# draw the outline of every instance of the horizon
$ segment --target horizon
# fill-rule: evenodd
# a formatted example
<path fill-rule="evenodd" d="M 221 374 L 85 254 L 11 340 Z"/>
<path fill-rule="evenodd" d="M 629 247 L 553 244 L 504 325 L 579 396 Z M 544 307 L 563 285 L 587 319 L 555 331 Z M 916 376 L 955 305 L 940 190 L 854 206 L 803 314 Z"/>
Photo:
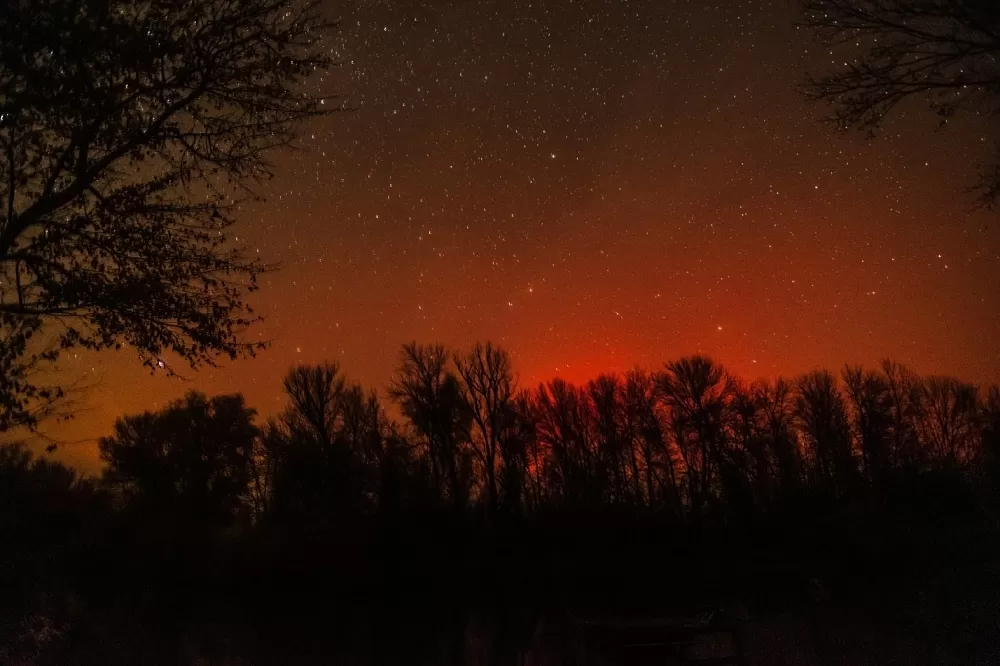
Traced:
<path fill-rule="evenodd" d="M 654 373 L 662 372 L 668 363 L 698 355 L 707 356 L 726 370 L 731 377 L 745 385 L 760 382 L 774 383 L 778 378 L 793 382 L 813 372 L 829 372 L 834 376 L 841 391 L 844 391 L 842 374 L 845 368 L 852 367 L 880 371 L 883 360 L 895 362 L 923 380 L 935 377 L 947 377 L 974 385 L 982 395 L 992 387 L 1000 387 L 1000 379 L 981 381 L 948 373 L 927 373 L 901 359 L 885 356 L 872 363 L 843 362 L 838 366 L 816 366 L 793 373 L 747 374 L 720 358 L 699 352 L 673 356 L 652 364 L 638 364 L 604 371 L 572 373 L 570 369 L 545 376 L 541 374 L 533 375 L 528 379 L 519 371 L 516 351 L 499 345 L 510 353 L 516 389 L 534 392 L 541 386 L 560 379 L 574 386 L 585 386 L 600 376 L 609 375 L 621 378 L 632 369 Z M 88 441 L 58 441 L 55 452 L 43 450 L 51 441 L 33 436 L 27 439 L 37 455 L 70 465 L 86 476 L 99 476 L 105 467 L 98 457 L 97 443 L 100 438 L 111 435 L 114 422 L 122 418 L 148 412 L 159 412 L 191 391 L 198 391 L 210 397 L 220 395 L 242 395 L 248 407 L 256 412 L 258 425 L 263 425 L 268 419 L 279 416 L 288 406 L 288 398 L 280 387 L 283 376 L 279 377 L 273 390 L 276 395 L 274 400 L 256 404 L 251 394 L 239 389 L 207 391 L 193 383 L 179 378 L 147 376 L 151 380 L 163 382 L 173 390 L 161 392 L 148 408 L 117 414 L 105 432 Z M 288 366 L 286 373 L 296 367 L 336 362 L 348 385 L 358 385 L 366 392 L 374 391 L 390 419 L 397 425 L 406 420 L 399 411 L 399 407 L 388 394 L 387 388 L 397 365 L 379 382 L 362 381 L 350 372 L 350 367 L 336 360 L 320 359 Z M 75 418 L 55 425 L 47 433 L 52 436 L 62 431 L 73 432 Z M 465 352 L 473 343 L 457 348 L 447 347 L 450 354 Z M 396 350 L 394 361 L 398 361 L 401 344 Z"/>
<path fill-rule="evenodd" d="M 0 8 L 0 461 L 0 662 L 36 666 L 115 663 L 490 666 L 692 663 L 732 664 L 993 663 L 1000 652 L 1000 170 L 1000 6 L 998 0 L 309 0 L 184 0 L 160 2 L 49 0 Z"/>
<path fill-rule="evenodd" d="M 191 383 L 152 377 L 125 352 L 66 357 L 59 363 L 67 377 L 104 378 L 76 420 L 52 434 L 60 439 L 91 441 L 109 432 L 115 418 L 161 406 L 193 387 L 210 394 L 240 391 L 262 414 L 280 408 L 280 377 L 295 364 L 337 359 L 351 378 L 382 390 L 402 341 L 434 340 L 457 347 L 489 338 L 511 350 L 523 379 L 535 382 L 568 371 L 574 379 L 696 353 L 711 355 L 741 375 L 792 376 L 812 369 L 898 358 L 922 374 L 949 374 L 984 385 L 1000 379 L 1000 243 L 995 212 L 974 209 L 966 189 L 987 153 L 990 117 L 958 115 L 940 132 L 935 118 L 918 105 L 905 105 L 874 140 L 821 122 L 829 109 L 807 103 L 794 88 L 810 72 L 826 71 L 831 59 L 810 34 L 795 27 L 795 6 L 733 8 L 730 3 L 638 2 L 619 12 L 597 2 L 518 3 L 486 2 L 465 6 L 420 6 L 416 3 L 359 3 L 346 8 L 330 43 L 348 64 L 314 84 L 324 93 L 341 93 L 354 110 L 309 122 L 302 129 L 301 151 L 275 154 L 276 177 L 259 188 L 268 201 L 239 210 L 234 234 L 255 256 L 284 265 L 266 276 L 250 301 L 264 318 L 246 336 L 275 342 L 257 357 L 195 372 L 176 367 Z M 97 449 L 80 444 L 71 457 L 84 462 Z"/>

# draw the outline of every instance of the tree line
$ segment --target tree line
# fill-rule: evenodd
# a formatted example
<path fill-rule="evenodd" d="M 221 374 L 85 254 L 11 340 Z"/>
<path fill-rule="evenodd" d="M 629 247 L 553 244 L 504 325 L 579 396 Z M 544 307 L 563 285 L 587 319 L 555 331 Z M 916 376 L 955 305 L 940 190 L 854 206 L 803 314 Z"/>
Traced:
<path fill-rule="evenodd" d="M 497 631 L 533 631 L 535 619 L 577 608 L 694 607 L 734 598 L 793 609 L 811 602 L 815 580 L 849 598 L 880 592 L 879 615 L 901 604 L 924 608 L 931 597 L 944 614 L 964 613 L 955 630 L 974 637 L 989 635 L 965 610 L 995 594 L 982 578 L 991 566 L 1000 496 L 1000 392 L 948 377 L 922 377 L 898 363 L 810 372 L 794 379 L 744 381 L 710 358 L 696 356 L 575 384 L 556 378 L 532 388 L 519 387 L 509 353 L 484 342 L 458 352 L 439 345 L 404 344 L 383 396 L 348 380 L 335 362 L 293 367 L 282 381 L 287 405 L 278 415 L 262 421 L 241 395 L 188 394 L 158 411 L 121 417 L 99 444 L 104 473 L 91 478 L 11 444 L 0 447 L 0 584 L 8 593 L 0 610 L 0 657 L 45 655 L 23 663 L 103 663 L 160 657 L 198 635 L 197 645 L 237 645 L 256 663 L 287 663 L 290 646 L 318 641 L 316 663 L 331 659 L 331 646 L 364 644 L 360 651 L 405 646 L 406 655 L 389 654 L 387 663 L 416 659 L 413 645 L 452 640 L 481 611 Z M 430 657 L 418 663 L 465 663 L 461 659 Z"/>
<path fill-rule="evenodd" d="M 106 470 L 100 482 L 124 503 L 159 513 L 186 513 L 208 526 L 281 522 L 333 529 L 367 517 L 419 507 L 475 514 L 486 521 L 514 520 L 549 511 L 613 508 L 662 516 L 678 522 L 727 521 L 742 516 L 763 515 L 806 497 L 828 501 L 887 501 L 894 487 L 905 480 L 934 472 L 986 490 L 1000 447 L 1000 392 L 947 377 L 921 377 L 892 360 L 873 368 L 847 366 L 838 374 L 819 370 L 791 380 L 745 382 L 708 357 L 694 356 L 667 363 L 661 369 L 602 375 L 580 386 L 557 378 L 530 389 L 519 389 L 508 352 L 488 342 L 457 353 L 438 345 L 406 344 L 386 393 L 403 418 L 391 420 L 377 394 L 347 380 L 336 363 L 294 367 L 283 380 L 287 404 L 282 414 L 260 425 L 240 395 L 209 397 L 193 392 L 159 412 L 123 417 L 98 445 Z"/>

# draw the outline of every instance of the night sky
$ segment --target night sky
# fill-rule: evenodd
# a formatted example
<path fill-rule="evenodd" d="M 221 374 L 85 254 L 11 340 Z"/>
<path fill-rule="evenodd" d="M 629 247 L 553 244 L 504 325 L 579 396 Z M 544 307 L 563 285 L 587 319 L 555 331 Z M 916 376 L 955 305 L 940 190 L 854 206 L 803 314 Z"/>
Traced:
<path fill-rule="evenodd" d="M 121 414 L 159 408 L 192 387 L 211 393 L 241 391 L 264 416 L 282 408 L 281 378 L 292 364 L 338 360 L 350 378 L 383 392 L 402 342 L 413 340 L 463 347 L 488 338 L 510 349 L 523 387 L 557 376 L 575 380 L 707 352 L 745 378 L 770 377 L 893 357 L 924 373 L 947 373 L 984 384 L 1000 380 L 1000 217 L 974 209 L 969 187 L 996 134 L 990 118 L 959 118 L 938 132 L 935 118 L 918 105 L 905 108 L 875 141 L 818 122 L 830 110 L 804 102 L 793 86 L 845 57 L 825 50 L 802 28 L 795 2 L 627 0 L 366 0 L 350 8 L 331 2 L 330 13 L 343 19 L 329 46 L 344 55 L 344 68 L 316 84 L 325 92 L 341 92 L 352 110 L 307 126 L 300 151 L 275 156 L 276 178 L 260 187 L 267 203 L 244 208 L 236 234 L 252 252 L 283 265 L 251 299 L 266 319 L 250 335 L 274 342 L 260 357 L 186 375 L 188 381 L 150 375 L 128 352 L 70 357 L 62 365 L 68 374 L 96 383 L 74 423 L 48 432 L 73 442 L 60 447 L 59 457 L 91 471 L 98 467 L 95 442 Z"/>

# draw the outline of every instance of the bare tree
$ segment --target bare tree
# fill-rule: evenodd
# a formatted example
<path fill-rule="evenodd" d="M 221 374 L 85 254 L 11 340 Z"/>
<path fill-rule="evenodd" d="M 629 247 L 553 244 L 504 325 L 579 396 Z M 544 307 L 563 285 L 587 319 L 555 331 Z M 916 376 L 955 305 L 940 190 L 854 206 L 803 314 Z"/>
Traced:
<path fill-rule="evenodd" d="M 950 377 L 931 376 L 923 381 L 921 391 L 921 407 L 919 423 L 921 439 L 932 455 L 950 468 L 963 467 L 978 454 L 977 427 L 980 406 L 977 387 Z"/>
<path fill-rule="evenodd" d="M 565 503 L 574 504 L 594 503 L 604 491 L 596 482 L 597 454 L 592 411 L 585 392 L 572 384 L 558 378 L 537 387 L 535 404 L 535 418 L 538 438 L 544 444 L 547 454 L 546 479 L 552 491 Z"/>
<path fill-rule="evenodd" d="M 669 411 L 669 423 L 684 462 L 689 502 L 693 513 L 698 516 L 706 503 L 712 498 L 721 469 L 723 450 L 725 446 L 727 412 L 734 388 L 734 383 L 723 367 L 705 356 L 694 356 L 666 364 L 666 370 L 657 376 L 658 391 Z"/>
<path fill-rule="evenodd" d="M 917 425 L 922 409 L 922 384 L 920 378 L 902 364 L 886 358 L 881 365 L 881 370 L 887 386 L 890 405 L 890 448 L 888 453 L 892 466 L 914 469 L 922 465 L 926 456 L 924 448 L 918 438 Z"/>
<path fill-rule="evenodd" d="M 327 363 L 322 365 L 308 366 L 298 366 L 289 371 L 282 384 L 290 402 L 289 407 L 282 416 L 282 420 L 291 433 L 312 438 L 320 445 L 326 447 L 332 446 L 343 419 L 345 400 L 346 384 L 337 363 Z"/>
<path fill-rule="evenodd" d="M 462 381 L 461 394 L 473 421 L 475 434 L 473 438 L 474 449 L 483 470 L 487 504 L 491 511 L 496 511 L 499 501 L 499 472 L 502 463 L 501 446 L 513 423 L 513 400 L 515 393 L 515 383 L 508 353 L 503 349 L 488 342 L 484 344 L 478 342 L 468 354 L 456 356 L 455 363 Z"/>
<path fill-rule="evenodd" d="M 785 495 L 799 486 L 802 480 L 802 458 L 797 436 L 794 430 L 794 398 L 792 385 L 785 379 L 779 378 L 772 383 L 762 382 L 755 385 L 755 397 L 760 409 L 768 445 L 771 450 L 777 474 L 775 481 L 781 493 Z"/>
<path fill-rule="evenodd" d="M 944 122 L 959 111 L 990 115 L 1000 112 L 1000 4 L 993 0 L 803 0 L 806 26 L 814 29 L 832 46 L 842 46 L 850 50 L 843 66 L 828 74 L 809 79 L 802 88 L 807 98 L 832 104 L 834 108 L 833 120 L 842 128 L 857 127 L 873 133 L 902 102 L 911 98 L 923 98 Z M 1000 194 L 1000 163 L 995 162 L 983 171 L 979 192 L 984 203 L 993 203 Z"/>
<path fill-rule="evenodd" d="M 285 0 L 183 0 L 168 2 L 43 0 L 3 3 L 0 18 L 0 325 L 23 338 L 24 322 L 36 333 L 44 327 L 55 345 L 42 362 L 64 349 L 77 346 L 97 350 L 128 344 L 150 368 L 165 367 L 164 354 L 174 353 L 193 367 L 213 363 L 218 356 L 252 355 L 261 345 L 242 341 L 240 333 L 256 319 L 244 298 L 265 266 L 231 241 L 230 229 L 241 201 L 253 196 L 252 185 L 270 176 L 269 152 L 292 142 L 302 121 L 336 110 L 329 100 L 308 92 L 301 84 L 314 72 L 336 64 L 319 40 L 328 25 L 314 3 Z M 31 420 L 22 399 L 46 398 L 31 392 L 31 382 L 22 376 L 0 387 L 22 398 L 4 399 L 4 408 L 17 412 L 5 422 Z"/>
<path fill-rule="evenodd" d="M 834 376 L 826 371 L 816 371 L 801 377 L 798 382 L 798 394 L 796 400 L 796 416 L 801 426 L 801 433 L 809 447 L 814 478 L 819 485 L 828 487 L 838 494 L 845 492 L 853 482 L 857 470 L 853 448 L 846 402 Z"/>
<path fill-rule="evenodd" d="M 265 432 L 265 440 L 273 464 L 271 503 L 276 512 L 316 529 L 343 527 L 360 518 L 378 503 L 377 475 L 385 451 L 383 437 L 389 428 L 375 393 L 366 393 L 360 386 L 347 383 L 336 363 L 329 362 L 324 364 L 293 367 L 285 377 L 284 388 L 288 401 L 287 407 Z"/>
<path fill-rule="evenodd" d="M 536 419 L 536 404 L 532 392 L 528 390 L 520 390 L 515 397 L 514 406 L 517 427 L 514 434 L 522 468 L 520 474 L 522 501 L 526 509 L 538 508 L 547 495 L 543 475 L 543 471 L 545 463 L 538 434 L 538 425 Z"/>
<path fill-rule="evenodd" d="M 276 432 L 273 422 L 261 429 L 252 446 L 248 455 L 249 487 L 248 491 L 253 520 L 260 521 L 267 513 L 269 508 L 274 476 L 276 459 L 273 453 L 275 448 L 274 439 Z"/>
<path fill-rule="evenodd" d="M 466 455 L 471 415 L 462 399 L 459 379 L 449 368 L 449 353 L 444 347 L 419 345 L 412 343 L 403 346 L 400 356 L 400 363 L 389 384 L 389 394 L 400 406 L 403 413 L 424 440 L 432 481 L 435 487 L 445 487 L 452 503 L 460 507 L 466 505 L 470 481 L 463 473 L 462 457 Z"/>
<path fill-rule="evenodd" d="M 891 405 L 889 388 L 885 379 L 875 371 L 866 371 L 858 366 L 847 366 L 842 373 L 845 387 L 853 412 L 855 433 L 860 447 L 864 469 L 869 481 L 874 484 L 881 484 L 891 464 L 887 453 L 891 420 Z"/>
<path fill-rule="evenodd" d="M 622 503 L 631 503 L 636 496 L 633 485 L 638 476 L 638 461 L 633 454 L 631 433 L 627 431 L 628 422 L 626 417 L 624 387 L 621 379 L 615 375 L 604 374 L 587 383 L 587 391 L 595 421 L 595 429 L 598 458 L 601 468 L 599 474 L 605 478 L 609 493 L 608 501 Z"/>
<path fill-rule="evenodd" d="M 633 449 L 638 449 L 642 464 L 641 468 L 644 481 L 644 494 L 650 508 L 664 506 L 676 515 L 681 515 L 681 492 L 679 482 L 680 456 L 667 435 L 657 397 L 655 377 L 647 371 L 635 369 L 626 374 L 625 383 L 626 416 L 634 440 Z"/>
<path fill-rule="evenodd" d="M 738 384 L 732 400 L 732 426 L 733 450 L 739 454 L 738 459 L 735 455 L 731 463 L 737 472 L 742 471 L 745 476 L 755 504 L 766 505 L 772 498 L 777 475 L 773 449 L 769 445 L 767 421 L 761 398 L 768 390 L 768 384 L 761 382 L 756 382 L 750 385 Z M 735 478 L 729 482 L 733 483 L 739 480 Z"/>
<path fill-rule="evenodd" d="M 1000 386 L 993 385 L 989 388 L 986 394 L 983 407 L 982 422 L 982 453 L 983 471 L 986 476 L 985 480 L 987 488 L 991 493 L 990 501 L 995 508 L 1000 506 Z"/>

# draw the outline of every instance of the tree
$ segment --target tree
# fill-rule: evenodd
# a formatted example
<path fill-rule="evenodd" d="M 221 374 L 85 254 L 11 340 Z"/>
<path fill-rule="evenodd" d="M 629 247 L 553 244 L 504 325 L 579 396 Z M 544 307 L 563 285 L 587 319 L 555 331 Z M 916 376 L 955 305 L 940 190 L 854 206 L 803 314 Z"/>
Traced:
<path fill-rule="evenodd" d="M 309 527 L 327 526 L 331 520 L 342 524 L 348 516 L 357 516 L 365 509 L 364 486 L 366 480 L 356 448 L 344 431 L 349 402 L 353 402 L 352 426 L 359 429 L 364 417 L 360 389 L 348 386 L 337 363 L 326 363 L 322 365 L 293 367 L 282 382 L 289 404 L 278 419 L 270 425 L 267 438 L 274 465 L 272 507 L 279 516 L 302 523 Z"/>
<path fill-rule="evenodd" d="M 978 454 L 977 427 L 980 408 L 977 387 L 950 377 L 933 376 L 925 379 L 922 384 L 919 426 L 922 441 L 932 456 L 943 462 L 947 469 L 962 468 Z"/>
<path fill-rule="evenodd" d="M 834 107 L 833 120 L 842 128 L 857 127 L 874 133 L 901 102 L 911 98 L 923 98 L 944 122 L 959 111 L 990 115 L 1000 110 L 1000 5 L 994 0 L 803 0 L 806 26 L 813 28 L 832 46 L 850 45 L 851 49 L 860 49 L 860 55 L 831 73 L 809 80 L 802 88 L 808 99 L 831 103 Z M 993 203 L 1000 195 L 1000 160 L 983 171 L 979 190 L 983 203 Z"/>
<path fill-rule="evenodd" d="M 113 435 L 99 440 L 100 459 L 107 465 L 103 480 L 106 485 L 117 490 L 146 515 L 179 519 L 183 524 L 218 528 L 229 525 L 247 500 L 251 481 L 251 460 L 259 433 L 254 423 L 255 411 L 245 406 L 243 396 L 238 394 L 211 397 L 193 391 L 159 411 L 124 417 L 116 422 Z"/>
<path fill-rule="evenodd" d="M 478 342 L 468 354 L 456 356 L 455 361 L 458 374 L 462 380 L 461 395 L 474 425 L 473 447 L 483 470 L 487 504 L 489 512 L 495 512 L 499 505 L 499 473 L 504 462 L 501 447 L 506 445 L 514 423 L 513 399 L 515 394 L 515 383 L 509 355 L 505 350 L 487 341 L 486 345 Z"/>
<path fill-rule="evenodd" d="M 52 412 L 63 397 L 63 390 L 56 386 L 39 386 L 36 373 L 45 363 L 56 359 L 58 349 L 49 348 L 28 352 L 28 345 L 39 323 L 37 318 L 20 317 L 0 312 L 0 432 L 20 426 L 32 427 L 43 417 Z"/>
<path fill-rule="evenodd" d="M 294 367 L 286 376 L 283 387 L 290 403 L 279 418 L 269 424 L 264 437 L 269 461 L 271 494 L 268 499 L 276 516 L 312 530 L 335 527 L 343 531 L 375 509 L 389 515 L 399 511 L 409 499 L 422 499 L 426 494 L 425 478 L 421 475 L 410 444 L 387 418 L 376 393 L 346 382 L 336 362 L 318 365 Z"/>
<path fill-rule="evenodd" d="M 756 384 L 755 397 L 762 414 L 763 424 L 766 430 L 766 440 L 773 456 L 777 472 L 776 482 L 783 496 L 798 488 L 802 480 L 802 464 L 801 453 L 793 424 L 794 414 L 793 386 L 787 381 L 779 377 L 773 384 L 764 382 Z"/>
<path fill-rule="evenodd" d="M 302 438 L 314 440 L 319 446 L 327 448 L 333 446 L 335 437 L 342 423 L 345 404 L 346 382 L 337 363 L 326 363 L 321 365 L 309 366 L 298 366 L 290 370 L 283 381 L 283 387 L 290 404 L 282 416 L 282 421 L 292 435 Z"/>
<path fill-rule="evenodd" d="M 658 391 L 669 411 L 669 423 L 684 461 L 690 506 L 697 518 L 705 503 L 711 499 L 722 464 L 723 449 L 725 445 L 727 412 L 734 389 L 734 383 L 723 367 L 705 356 L 695 356 L 668 363 L 664 372 L 657 376 Z"/>
<path fill-rule="evenodd" d="M 603 480 L 611 502 L 629 503 L 633 497 L 632 483 L 638 475 L 638 463 L 632 455 L 631 438 L 626 431 L 623 386 L 619 376 L 604 374 L 587 383 L 587 392 L 593 415 L 597 454 L 600 466 L 599 473 Z"/>
<path fill-rule="evenodd" d="M 846 366 L 843 372 L 845 388 L 853 410 L 855 430 L 860 447 L 864 469 L 869 481 L 876 485 L 883 483 L 890 467 L 890 460 L 887 452 L 891 419 L 891 407 L 889 387 L 884 378 L 874 371 L 866 371 L 858 366 Z"/>
<path fill-rule="evenodd" d="M 990 494 L 989 501 L 994 509 L 1000 508 L 1000 386 L 991 386 L 987 393 L 983 410 L 983 421 L 982 444 L 983 464 L 987 489 Z"/>
<path fill-rule="evenodd" d="M 729 483 L 733 492 L 749 492 L 750 497 L 756 505 L 765 505 L 773 498 L 775 482 L 777 477 L 774 452 L 768 441 L 769 430 L 767 426 L 762 397 L 768 394 L 768 385 L 762 381 L 747 386 L 737 385 L 732 402 L 732 432 L 734 456 L 730 463 Z"/>
<path fill-rule="evenodd" d="M 890 405 L 890 445 L 889 456 L 893 466 L 915 470 L 923 464 L 927 454 L 917 435 L 917 424 L 922 408 L 922 384 L 919 377 L 900 363 L 886 359 L 881 363 L 881 371 L 886 383 Z"/>
<path fill-rule="evenodd" d="M 534 404 L 534 415 L 537 439 L 547 450 L 546 479 L 551 494 L 557 495 L 565 504 L 578 506 L 596 504 L 603 494 L 604 488 L 596 481 L 598 467 L 593 414 L 585 392 L 580 388 L 559 378 L 539 386 L 536 392 Z"/>
<path fill-rule="evenodd" d="M 56 462 L 36 457 L 21 443 L 0 444 L 0 541 L 3 545 L 0 570 L 0 586 L 4 591 L 3 609 L 0 613 L 0 661 L 7 663 L 32 663 L 35 659 L 27 658 L 23 661 L 12 656 L 10 650 L 18 654 L 18 644 L 25 640 L 31 645 L 30 635 L 20 637 L 8 621 L 29 609 L 44 607 L 48 600 L 59 595 L 64 583 L 63 573 L 68 566 L 80 566 L 79 545 L 93 539 L 107 508 L 104 498 L 91 479 L 81 478 L 74 470 Z"/>
<path fill-rule="evenodd" d="M 798 395 L 796 401 L 796 416 L 801 426 L 801 432 L 810 452 L 814 481 L 821 489 L 830 489 L 840 497 L 852 487 L 857 469 L 854 454 L 846 402 L 837 385 L 836 377 L 826 371 L 816 371 L 801 377 L 798 382 Z"/>
<path fill-rule="evenodd" d="M 445 489 L 450 500 L 455 507 L 465 507 L 471 481 L 465 471 L 467 467 L 463 462 L 467 452 L 471 415 L 462 399 L 459 377 L 449 369 L 449 352 L 440 345 L 428 346 L 412 343 L 404 345 L 400 354 L 400 363 L 390 382 L 388 395 L 399 404 L 404 415 L 424 441 L 433 486 Z"/>
<path fill-rule="evenodd" d="M 652 374 L 643 370 L 635 369 L 626 374 L 625 385 L 626 416 L 633 439 L 633 449 L 638 448 L 642 462 L 642 471 L 646 501 L 651 509 L 659 502 L 665 504 L 667 509 L 677 516 L 681 515 L 681 496 L 678 478 L 679 456 L 666 435 L 658 402 L 655 378 Z"/>
<path fill-rule="evenodd" d="M 0 533 L 10 548 L 8 555 L 16 550 L 27 550 L 40 537 L 51 536 L 53 532 L 78 518 L 77 514 L 83 497 L 93 493 L 95 487 L 87 480 L 81 479 L 75 471 L 59 463 L 37 458 L 21 443 L 0 444 L 0 496 L 4 500 L 0 506 Z"/>
<path fill-rule="evenodd" d="M 302 84 L 314 71 L 330 68 L 335 62 L 319 41 L 327 26 L 313 2 L 297 3 L 286 0 L 156 0 L 139 4 L 122 0 L 41 0 L 5 3 L 0 12 L 0 322 L 16 357 L 31 352 L 21 346 L 29 330 L 52 346 L 43 362 L 69 347 L 101 350 L 128 344 L 150 369 L 167 365 L 162 357 L 171 351 L 193 367 L 210 364 L 221 354 L 233 358 L 254 353 L 261 345 L 242 341 L 242 331 L 256 319 L 245 298 L 266 266 L 230 242 L 229 231 L 241 201 L 252 195 L 253 185 L 270 175 L 269 152 L 292 142 L 302 121 L 334 111 L 327 99 L 305 91 Z M 32 422 L 31 412 L 32 384 L 23 374 L 1 385 L 3 408 L 14 412 L 0 423 Z"/>

